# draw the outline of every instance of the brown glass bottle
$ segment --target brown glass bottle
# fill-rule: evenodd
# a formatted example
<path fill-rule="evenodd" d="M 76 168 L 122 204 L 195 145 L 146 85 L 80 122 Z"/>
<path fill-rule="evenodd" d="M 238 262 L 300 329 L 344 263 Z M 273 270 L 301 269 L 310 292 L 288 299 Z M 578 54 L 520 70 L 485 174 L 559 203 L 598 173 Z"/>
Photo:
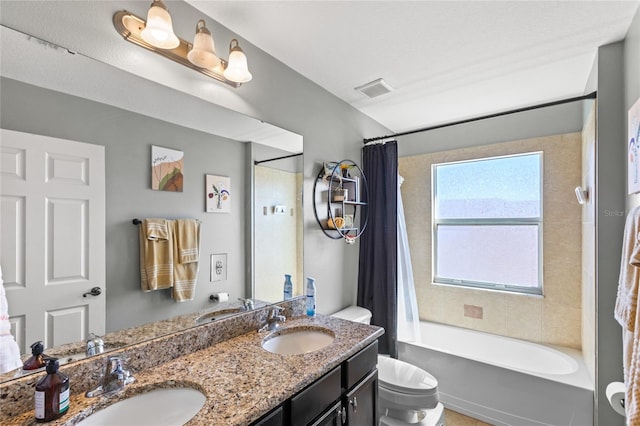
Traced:
<path fill-rule="evenodd" d="M 23 370 L 35 370 L 40 368 L 45 367 L 47 358 L 49 358 L 43 353 L 44 349 L 43 341 L 37 341 L 31 345 L 32 352 L 32 356 L 26 360 L 23 364 Z"/>
<path fill-rule="evenodd" d="M 58 371 L 59 365 L 57 358 L 48 358 L 46 366 L 47 375 L 38 382 L 35 387 L 35 416 L 37 422 L 48 422 L 56 419 L 62 416 L 68 410 L 70 393 L 69 378 Z"/>

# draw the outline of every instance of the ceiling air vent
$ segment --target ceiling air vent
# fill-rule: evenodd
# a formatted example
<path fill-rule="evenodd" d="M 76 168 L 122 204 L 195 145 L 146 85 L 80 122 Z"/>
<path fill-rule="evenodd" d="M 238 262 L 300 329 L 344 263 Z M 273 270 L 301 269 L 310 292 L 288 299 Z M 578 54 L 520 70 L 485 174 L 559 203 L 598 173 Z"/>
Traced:
<path fill-rule="evenodd" d="M 374 98 L 390 92 L 394 90 L 391 86 L 386 83 L 382 78 L 380 78 L 355 88 L 355 89 L 370 98 Z"/>

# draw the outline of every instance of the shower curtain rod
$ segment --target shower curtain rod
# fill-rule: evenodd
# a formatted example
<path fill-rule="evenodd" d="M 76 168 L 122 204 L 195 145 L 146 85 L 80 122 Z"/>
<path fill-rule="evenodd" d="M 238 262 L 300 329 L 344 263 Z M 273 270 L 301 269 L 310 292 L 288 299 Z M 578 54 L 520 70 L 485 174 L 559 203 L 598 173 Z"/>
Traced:
<path fill-rule="evenodd" d="M 597 91 L 595 91 L 585 95 L 566 99 L 520 108 L 487 115 L 441 124 L 414 130 L 397 133 L 389 135 L 363 139 L 364 144 L 385 139 L 389 139 L 412 134 L 425 132 L 442 128 L 493 118 L 511 114 L 523 112 L 553 106 L 589 99 L 596 99 Z"/>
<path fill-rule="evenodd" d="M 303 155 L 303 153 L 296 153 L 298 154 L 293 154 L 285 156 L 278 157 L 270 159 L 262 160 L 258 161 L 254 161 L 254 165 L 257 165 L 266 162 L 274 161 L 284 159 L 290 158 L 298 156 Z"/>

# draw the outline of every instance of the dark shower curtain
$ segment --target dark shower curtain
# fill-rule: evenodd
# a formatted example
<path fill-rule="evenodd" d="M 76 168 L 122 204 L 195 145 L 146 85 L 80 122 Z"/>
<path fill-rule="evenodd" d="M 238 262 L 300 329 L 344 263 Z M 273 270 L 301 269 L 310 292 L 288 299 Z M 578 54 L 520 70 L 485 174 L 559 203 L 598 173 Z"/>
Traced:
<path fill-rule="evenodd" d="M 382 144 L 374 144 L 363 147 L 363 169 L 368 185 L 368 204 L 365 208 L 368 213 L 368 225 L 360 240 L 357 304 L 372 311 L 372 324 L 385 328 L 385 334 L 379 338 L 379 353 L 397 357 L 397 230 L 397 188 L 398 164 L 397 143 L 393 141 Z"/>

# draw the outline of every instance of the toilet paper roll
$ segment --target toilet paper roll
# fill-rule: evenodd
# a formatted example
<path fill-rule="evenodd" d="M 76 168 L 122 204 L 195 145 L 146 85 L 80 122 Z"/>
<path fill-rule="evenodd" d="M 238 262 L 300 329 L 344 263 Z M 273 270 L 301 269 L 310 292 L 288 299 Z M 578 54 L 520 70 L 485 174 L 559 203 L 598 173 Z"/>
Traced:
<path fill-rule="evenodd" d="M 218 293 L 213 296 L 217 299 L 218 302 L 227 302 L 229 299 L 229 294 L 227 293 Z"/>
<path fill-rule="evenodd" d="M 624 403 L 626 388 L 623 382 L 612 382 L 607 385 L 606 391 L 606 396 L 610 404 L 617 413 L 625 416 L 625 412 Z"/>

